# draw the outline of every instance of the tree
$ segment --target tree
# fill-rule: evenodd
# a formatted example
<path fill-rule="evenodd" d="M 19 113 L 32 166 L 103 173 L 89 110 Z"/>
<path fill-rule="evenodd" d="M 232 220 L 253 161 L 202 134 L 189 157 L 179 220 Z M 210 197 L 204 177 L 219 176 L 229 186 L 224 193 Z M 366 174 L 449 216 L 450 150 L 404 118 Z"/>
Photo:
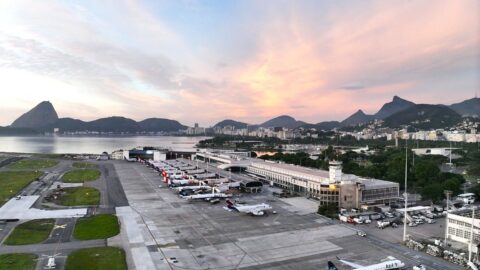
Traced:
<path fill-rule="evenodd" d="M 318 209 L 318 214 L 328 217 L 332 218 L 336 218 L 338 213 L 338 208 L 337 204 L 331 203 L 328 204 L 320 205 Z"/>
<path fill-rule="evenodd" d="M 433 181 L 439 177 L 440 171 L 437 164 L 435 162 L 428 160 L 421 160 L 417 162 L 416 163 L 414 169 L 414 175 L 417 182 L 422 183 L 429 183 Z"/>

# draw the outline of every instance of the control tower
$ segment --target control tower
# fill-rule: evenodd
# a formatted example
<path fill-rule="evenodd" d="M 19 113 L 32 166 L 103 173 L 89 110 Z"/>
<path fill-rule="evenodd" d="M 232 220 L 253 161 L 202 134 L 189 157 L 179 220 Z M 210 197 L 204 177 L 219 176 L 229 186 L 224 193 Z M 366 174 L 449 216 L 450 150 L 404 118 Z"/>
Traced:
<path fill-rule="evenodd" d="M 335 183 L 337 183 L 341 181 L 342 177 L 342 164 L 344 164 L 340 161 L 336 161 L 334 160 L 329 162 L 329 178 L 331 183 L 337 182 Z"/>

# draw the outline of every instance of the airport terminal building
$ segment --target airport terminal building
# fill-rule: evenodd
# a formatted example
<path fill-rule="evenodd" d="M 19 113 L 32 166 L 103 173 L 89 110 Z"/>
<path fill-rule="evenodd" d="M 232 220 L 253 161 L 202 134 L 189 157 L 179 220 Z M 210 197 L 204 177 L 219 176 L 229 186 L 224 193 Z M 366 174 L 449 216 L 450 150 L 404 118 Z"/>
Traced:
<path fill-rule="evenodd" d="M 343 208 L 359 208 L 363 205 L 371 205 L 388 204 L 398 201 L 399 197 L 399 184 L 393 182 L 375 179 L 370 179 L 342 173 L 342 163 L 335 161 L 330 162 L 329 171 L 320 170 L 307 168 L 295 165 L 258 160 L 251 163 L 246 172 L 259 176 L 261 180 L 294 192 L 318 199 L 321 205 L 334 203 Z"/>

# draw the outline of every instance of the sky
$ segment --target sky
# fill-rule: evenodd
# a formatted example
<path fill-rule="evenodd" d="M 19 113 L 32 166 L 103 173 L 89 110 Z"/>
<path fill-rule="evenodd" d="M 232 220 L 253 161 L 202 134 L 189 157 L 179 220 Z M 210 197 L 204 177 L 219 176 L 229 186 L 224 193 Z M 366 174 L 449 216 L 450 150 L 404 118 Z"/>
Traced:
<path fill-rule="evenodd" d="M 417 103 L 450 104 L 474 97 L 480 90 L 480 0 L 417 0 L 395 1 L 344 0 L 326 1 L 315 0 L 267 1 L 198 1 L 194 0 L 150 1 L 115 0 L 49 1 L 0 0 L 0 125 L 9 125 L 19 116 L 44 100 L 52 101 L 60 117 L 70 117 L 88 120 L 111 116 L 123 116 L 138 120 L 153 117 L 175 119 L 188 126 L 196 122 L 208 127 L 224 119 L 233 119 L 255 124 L 276 116 L 287 114 L 304 121 L 316 123 L 326 120 L 342 120 L 359 109 L 372 114 L 395 95 Z"/>

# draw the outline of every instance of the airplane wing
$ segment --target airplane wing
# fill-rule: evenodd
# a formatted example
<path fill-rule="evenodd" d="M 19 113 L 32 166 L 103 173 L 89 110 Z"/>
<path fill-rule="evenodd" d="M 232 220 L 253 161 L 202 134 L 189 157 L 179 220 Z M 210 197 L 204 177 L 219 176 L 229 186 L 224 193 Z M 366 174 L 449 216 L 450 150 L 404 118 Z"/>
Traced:
<path fill-rule="evenodd" d="M 344 264 L 349 266 L 355 269 L 361 268 L 365 267 L 363 266 L 362 265 L 351 262 L 338 258 L 338 260 Z"/>

